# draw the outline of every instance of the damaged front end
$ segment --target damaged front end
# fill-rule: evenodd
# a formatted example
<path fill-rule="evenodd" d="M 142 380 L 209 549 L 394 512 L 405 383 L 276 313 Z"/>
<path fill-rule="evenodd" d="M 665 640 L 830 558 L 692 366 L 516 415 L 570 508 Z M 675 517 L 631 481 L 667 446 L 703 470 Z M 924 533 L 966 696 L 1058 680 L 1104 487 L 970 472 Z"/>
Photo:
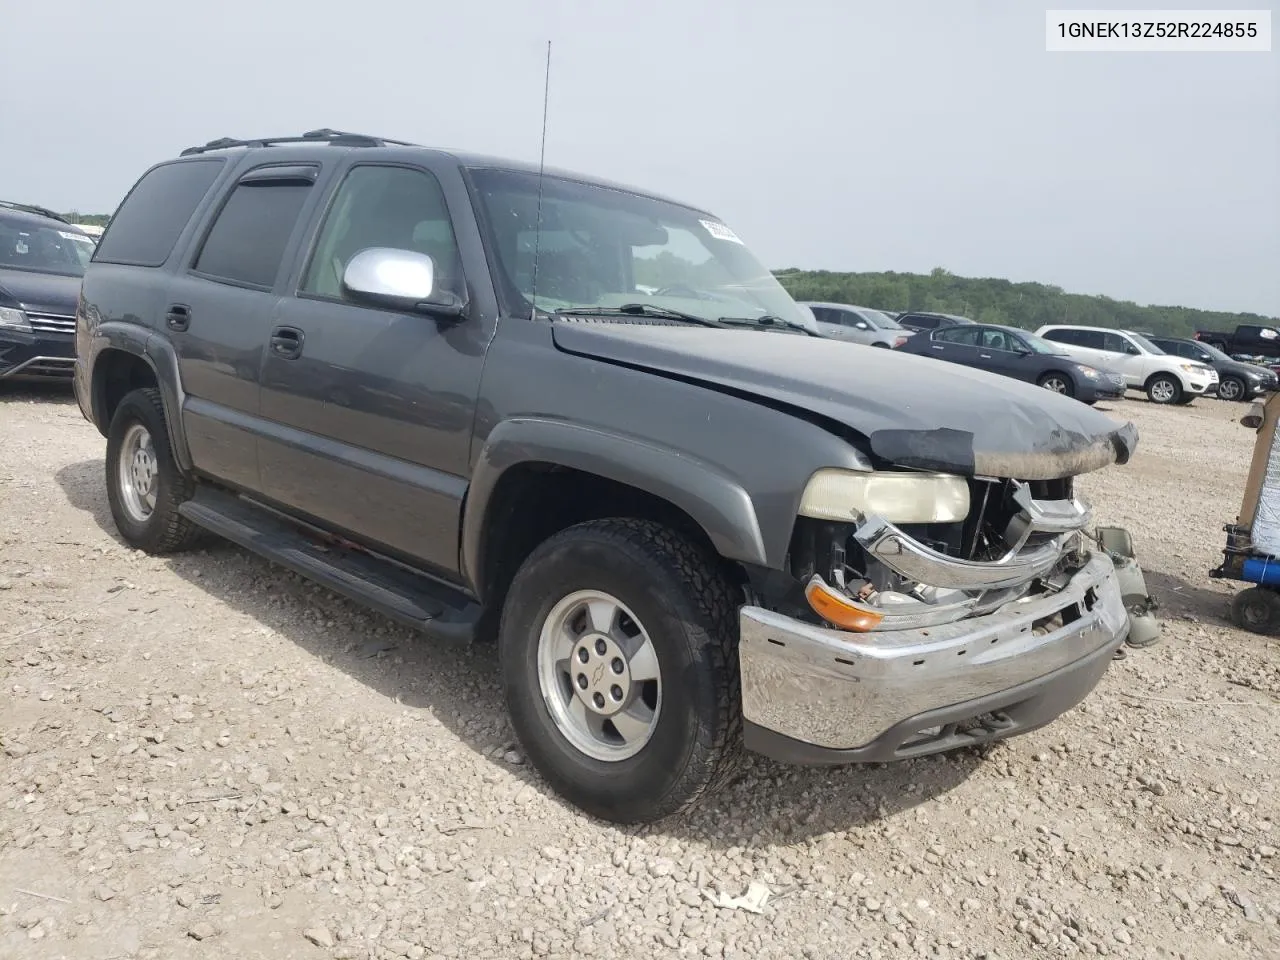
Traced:
<path fill-rule="evenodd" d="M 968 480 L 970 515 L 948 523 L 894 523 L 872 514 L 844 524 L 801 516 L 792 539 L 791 572 L 804 587 L 806 604 L 824 620 L 842 628 L 863 632 L 888 631 L 935 626 L 992 611 L 1033 591 L 1051 590 L 1085 563 L 1081 537 L 1092 516 L 1089 506 L 1074 495 L 1071 479 L 1029 482 L 983 478 Z"/>
<path fill-rule="evenodd" d="M 747 747 L 782 760 L 815 763 L 883 761 L 917 756 L 1020 734 L 1049 722 L 1088 695 L 1142 617 L 1143 643 L 1153 640 L 1150 598 L 1123 531 L 1088 533 L 1093 511 L 1075 492 L 1073 478 L 1034 480 L 880 473 L 882 489 L 872 490 L 873 481 L 848 482 L 834 495 L 806 495 L 791 539 L 787 570 L 768 583 L 757 584 L 757 600 L 740 611 L 740 657 Z M 905 478 L 901 489 L 885 492 L 897 477 Z"/>

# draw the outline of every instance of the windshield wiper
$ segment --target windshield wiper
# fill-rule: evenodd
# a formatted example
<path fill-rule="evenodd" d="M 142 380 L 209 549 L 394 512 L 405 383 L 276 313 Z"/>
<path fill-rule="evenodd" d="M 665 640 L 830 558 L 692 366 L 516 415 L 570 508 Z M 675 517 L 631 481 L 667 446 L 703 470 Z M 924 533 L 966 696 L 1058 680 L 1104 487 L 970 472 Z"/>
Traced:
<path fill-rule="evenodd" d="M 657 306 L 641 303 L 629 303 L 618 306 L 565 307 L 556 309 L 553 313 L 558 316 L 639 316 L 674 320 L 712 327 L 722 327 L 727 325 L 718 320 Z"/>
<path fill-rule="evenodd" d="M 758 317 L 751 318 L 733 317 L 719 317 L 719 323 L 723 325 L 789 329 L 815 337 L 822 337 L 823 335 L 802 324 L 773 315 L 765 315 Z"/>

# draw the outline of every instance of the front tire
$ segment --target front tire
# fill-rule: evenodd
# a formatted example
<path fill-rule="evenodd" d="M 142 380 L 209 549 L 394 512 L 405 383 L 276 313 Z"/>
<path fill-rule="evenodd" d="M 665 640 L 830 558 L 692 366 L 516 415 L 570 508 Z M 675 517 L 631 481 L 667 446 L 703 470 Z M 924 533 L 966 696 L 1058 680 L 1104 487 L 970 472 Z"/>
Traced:
<path fill-rule="evenodd" d="M 1260 634 L 1275 634 L 1280 628 L 1280 596 L 1273 590 L 1261 587 L 1251 587 L 1237 594 L 1232 600 L 1230 610 L 1231 620 L 1238 627 Z"/>
<path fill-rule="evenodd" d="M 1240 401 L 1246 399 L 1246 387 L 1243 381 L 1235 377 L 1224 377 L 1219 383 L 1217 394 L 1220 399 L 1227 401 Z"/>
<path fill-rule="evenodd" d="M 534 766 L 563 797 L 596 817 L 620 823 L 650 822 L 675 814 L 721 784 L 732 774 L 741 752 L 741 707 L 736 645 L 736 604 L 731 585 L 713 556 L 659 523 L 631 520 L 601 520 L 570 527 L 538 546 L 515 575 L 504 605 L 499 637 L 499 653 L 506 701 L 517 736 Z"/>
<path fill-rule="evenodd" d="M 1146 391 L 1149 401 L 1155 404 L 1164 405 L 1174 404 L 1180 400 L 1183 391 L 1180 382 L 1175 378 L 1166 374 L 1160 374 L 1151 378 L 1146 385 Z"/>
<path fill-rule="evenodd" d="M 1075 388 L 1071 378 L 1064 374 L 1056 371 L 1043 375 L 1038 381 L 1038 385 L 1053 392 L 1070 397 L 1075 397 Z"/>
<path fill-rule="evenodd" d="M 119 403 L 109 425 L 105 463 L 108 501 L 117 528 L 127 545 L 152 554 L 171 553 L 187 548 L 199 539 L 201 531 L 178 513 L 178 505 L 192 496 L 194 482 L 179 470 L 171 452 L 163 404 L 159 391 L 152 387 L 131 391 Z"/>

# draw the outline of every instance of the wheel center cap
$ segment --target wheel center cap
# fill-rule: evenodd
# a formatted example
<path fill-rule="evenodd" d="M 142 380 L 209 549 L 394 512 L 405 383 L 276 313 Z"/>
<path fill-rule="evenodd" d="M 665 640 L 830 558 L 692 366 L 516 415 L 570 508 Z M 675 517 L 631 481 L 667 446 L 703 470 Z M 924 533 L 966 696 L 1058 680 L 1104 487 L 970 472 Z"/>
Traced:
<path fill-rule="evenodd" d="M 611 637 L 597 633 L 586 633 L 575 644 L 570 656 L 572 684 L 576 696 L 591 712 L 607 717 L 617 713 L 627 704 L 631 690 L 631 681 L 629 667 L 625 653 Z"/>

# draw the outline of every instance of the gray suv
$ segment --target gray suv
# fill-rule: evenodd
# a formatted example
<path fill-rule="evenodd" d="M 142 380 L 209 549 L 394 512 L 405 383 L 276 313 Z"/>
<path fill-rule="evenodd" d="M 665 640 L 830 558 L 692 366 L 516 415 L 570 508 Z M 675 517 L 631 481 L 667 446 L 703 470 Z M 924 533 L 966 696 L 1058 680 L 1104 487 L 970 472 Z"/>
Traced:
<path fill-rule="evenodd" d="M 324 129 L 298 137 L 215 141 L 147 170 L 117 210 L 86 273 L 78 314 L 75 386 L 82 411 L 107 438 L 105 477 L 110 511 L 125 542 L 153 554 L 184 549 L 211 531 L 437 639 L 496 640 L 507 707 L 530 761 L 565 798 L 598 816 L 621 822 L 649 821 L 681 810 L 726 781 L 743 747 L 791 762 L 834 763 L 896 760 L 1006 737 L 1047 723 L 1094 688 L 1130 627 L 1112 561 L 1081 538 L 1091 513 L 1072 488 L 1074 475 L 1128 460 L 1137 432 L 1071 400 L 1025 384 L 812 336 L 802 312 L 732 230 L 710 212 L 587 177 Z"/>

